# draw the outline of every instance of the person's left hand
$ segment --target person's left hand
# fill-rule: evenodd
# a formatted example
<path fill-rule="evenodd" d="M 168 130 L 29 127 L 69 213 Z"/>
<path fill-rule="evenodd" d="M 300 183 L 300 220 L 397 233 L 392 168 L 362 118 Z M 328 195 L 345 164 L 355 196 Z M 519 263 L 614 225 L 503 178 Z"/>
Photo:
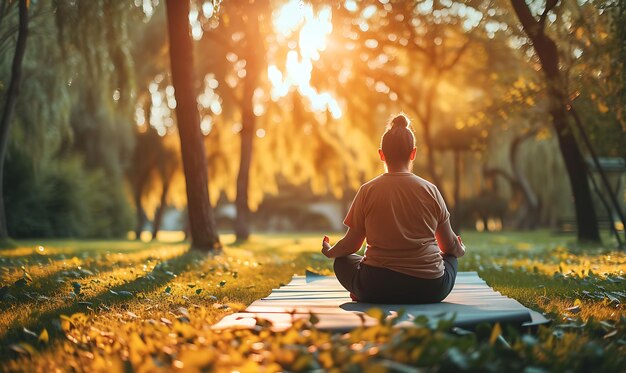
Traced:
<path fill-rule="evenodd" d="M 328 236 L 324 236 L 322 244 L 322 251 L 321 249 L 322 254 L 328 258 L 330 258 L 330 250 L 332 246 L 330 245 Z"/>

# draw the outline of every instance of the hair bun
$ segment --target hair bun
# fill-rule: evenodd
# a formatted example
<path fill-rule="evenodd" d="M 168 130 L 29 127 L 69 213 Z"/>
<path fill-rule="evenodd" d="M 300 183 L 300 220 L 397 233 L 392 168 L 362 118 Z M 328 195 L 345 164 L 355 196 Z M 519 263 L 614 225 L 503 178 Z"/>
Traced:
<path fill-rule="evenodd" d="M 409 127 L 409 123 L 408 119 L 405 115 L 401 114 L 398 115 L 392 119 L 391 124 L 391 129 L 400 128 L 405 128 Z"/>

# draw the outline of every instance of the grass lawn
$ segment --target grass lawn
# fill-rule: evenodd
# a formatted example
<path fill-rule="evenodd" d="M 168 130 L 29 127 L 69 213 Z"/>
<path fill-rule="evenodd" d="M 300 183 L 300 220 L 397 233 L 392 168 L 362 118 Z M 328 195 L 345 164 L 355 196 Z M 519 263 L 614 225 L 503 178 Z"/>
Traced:
<path fill-rule="evenodd" d="M 226 246 L 223 255 L 212 257 L 188 250 L 185 243 L 147 243 L 131 241 L 19 241 L 17 248 L 0 250 L 0 371 L 167 371 L 172 370 L 265 371 L 326 369 L 384 371 L 411 371 L 416 365 L 430 370 L 551 371 L 622 371 L 626 365 L 625 304 L 626 300 L 626 254 L 604 247 L 578 247 L 571 236 L 552 236 L 547 232 L 487 234 L 467 233 L 462 236 L 469 252 L 460 262 L 460 271 L 475 271 L 497 290 L 532 308 L 547 313 L 553 324 L 532 334 L 489 326 L 479 327 L 475 333 L 460 336 L 449 332 L 445 324 L 434 331 L 425 327 L 402 330 L 394 329 L 389 322 L 343 335 L 334 335 L 316 330 L 312 323 L 303 323 L 285 332 L 273 333 L 261 326 L 257 330 L 214 332 L 209 327 L 226 314 L 236 312 L 307 269 L 330 274 L 332 262 L 319 254 L 322 234 L 278 235 L 258 235 L 242 246 Z M 233 242 L 233 236 L 223 235 L 222 241 Z"/>

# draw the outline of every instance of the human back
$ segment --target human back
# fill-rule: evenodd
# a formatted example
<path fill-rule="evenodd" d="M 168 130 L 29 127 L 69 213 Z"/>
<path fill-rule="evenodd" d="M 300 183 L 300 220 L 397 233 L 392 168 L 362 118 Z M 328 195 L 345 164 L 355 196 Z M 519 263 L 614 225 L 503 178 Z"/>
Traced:
<path fill-rule="evenodd" d="M 338 280 L 350 293 L 353 300 L 377 303 L 432 303 L 442 301 L 453 288 L 458 267 L 457 258 L 464 255 L 465 247 L 450 226 L 449 213 L 440 192 L 435 185 L 415 175 L 411 171 L 416 154 L 415 138 L 407 117 L 401 114 L 390 120 L 382 137 L 378 156 L 385 165 L 386 172 L 361 186 L 344 221 L 349 230 L 335 245 L 330 245 L 327 235 L 322 241 L 322 252 L 326 257 L 335 259 L 333 267 Z M 366 240 L 367 248 L 364 256 L 355 254 Z"/>
<path fill-rule="evenodd" d="M 450 217 L 438 189 L 431 183 L 409 172 L 387 172 L 365 184 L 360 188 L 352 208 L 346 219 L 346 224 L 357 229 L 363 229 L 366 235 L 367 247 L 363 262 L 368 265 L 388 268 L 398 272 L 421 278 L 438 278 L 443 274 L 444 268 L 441 253 L 435 238 L 437 227 Z"/>

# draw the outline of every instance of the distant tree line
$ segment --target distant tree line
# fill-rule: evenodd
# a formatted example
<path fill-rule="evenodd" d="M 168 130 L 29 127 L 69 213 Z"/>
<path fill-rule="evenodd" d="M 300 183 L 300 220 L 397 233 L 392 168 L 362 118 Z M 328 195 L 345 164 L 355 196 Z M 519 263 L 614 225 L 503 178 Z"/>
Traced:
<path fill-rule="evenodd" d="M 360 184 L 382 170 L 374 156 L 384 123 L 391 113 L 403 110 L 412 118 L 420 153 L 413 170 L 439 185 L 452 212 L 454 226 L 472 225 L 471 220 L 505 215 L 508 226 L 526 229 L 554 223 L 555 215 L 569 213 L 577 217 L 579 239 L 598 241 L 597 214 L 602 213 L 589 188 L 583 132 L 601 156 L 626 157 L 624 81 L 624 2 L 590 1 L 580 4 L 574 0 L 548 1 L 542 9 L 531 8 L 523 1 L 418 1 L 302 2 L 269 0 L 243 1 L 170 1 L 154 7 L 152 2 L 82 1 L 0 1 L 0 97 L 3 109 L 0 156 L 4 155 L 3 206 L 0 210 L 0 237 L 52 236 L 119 237 L 134 229 L 138 237 L 149 219 L 153 224 L 153 237 L 157 236 L 165 208 L 173 205 L 188 212 L 187 226 L 194 246 L 207 250 L 220 247 L 212 209 L 219 199 L 234 201 L 237 213 L 233 228 L 239 241 L 249 239 L 252 215 L 267 194 L 279 194 L 277 178 L 348 202 Z M 307 22 L 320 21 L 329 11 L 331 26 L 320 49 L 305 50 Z M 291 22 L 282 27 L 276 19 L 291 5 Z M 573 104 L 585 131 L 576 130 L 570 109 Z M 297 64 L 303 83 L 288 73 Z"/>

